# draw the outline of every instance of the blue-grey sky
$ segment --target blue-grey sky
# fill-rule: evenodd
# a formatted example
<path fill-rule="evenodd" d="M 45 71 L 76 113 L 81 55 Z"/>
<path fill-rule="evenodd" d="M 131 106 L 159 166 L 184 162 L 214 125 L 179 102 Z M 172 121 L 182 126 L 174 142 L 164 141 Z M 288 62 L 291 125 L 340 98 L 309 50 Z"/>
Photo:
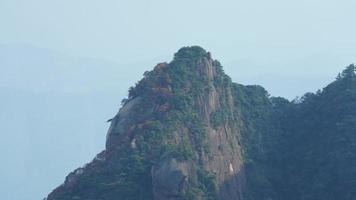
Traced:
<path fill-rule="evenodd" d="M 292 98 L 309 90 L 313 91 L 330 81 L 343 66 L 355 61 L 356 51 L 356 29 L 354 24 L 356 1 L 350 0 L 301 0 L 297 1 L 275 0 L 266 1 L 260 0 L 243 1 L 239 0 L 181 0 L 177 1 L 157 0 L 107 0 L 103 1 L 89 0 L 1 0 L 0 5 L 0 43 L 27 43 L 44 48 L 52 49 L 72 55 L 97 58 L 122 63 L 142 63 L 141 67 L 131 68 L 141 74 L 142 70 L 151 69 L 155 62 L 169 59 L 178 48 L 188 45 L 200 45 L 212 52 L 225 66 L 226 70 L 236 82 L 264 84 L 273 95 L 280 95 Z M 290 89 L 284 89 L 272 82 L 276 79 L 284 81 L 291 79 L 308 79 L 309 88 L 303 83 L 299 84 L 295 81 L 291 81 Z"/>
<path fill-rule="evenodd" d="M 66 174 L 87 162 L 104 148 L 105 136 L 108 125 L 105 121 L 114 115 L 120 105 L 120 101 L 126 94 L 128 87 L 141 78 L 144 71 L 152 69 L 156 63 L 171 60 L 173 53 L 183 46 L 199 45 L 212 52 L 213 56 L 221 62 L 233 81 L 245 84 L 261 84 L 274 96 L 281 96 L 291 99 L 309 91 L 316 91 L 332 81 L 345 66 L 356 61 L 356 29 L 355 25 L 356 13 L 356 0 L 268 0 L 130 0 L 0 0 L 0 145 L 3 161 L 0 167 L 0 177 L 4 180 L 0 184 L 0 193 L 3 199 L 22 200 L 39 199 L 47 194 L 56 186 L 62 183 Z"/>

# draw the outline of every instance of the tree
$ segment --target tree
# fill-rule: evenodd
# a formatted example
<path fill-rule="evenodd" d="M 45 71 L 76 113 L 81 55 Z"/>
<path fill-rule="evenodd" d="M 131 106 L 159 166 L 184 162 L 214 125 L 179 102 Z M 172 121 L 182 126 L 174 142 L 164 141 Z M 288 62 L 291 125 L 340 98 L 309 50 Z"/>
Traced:
<path fill-rule="evenodd" d="M 356 69 L 355 65 L 353 64 L 350 65 L 344 70 L 343 71 L 341 74 L 342 78 L 348 78 L 355 77 L 356 75 L 355 73 Z"/>

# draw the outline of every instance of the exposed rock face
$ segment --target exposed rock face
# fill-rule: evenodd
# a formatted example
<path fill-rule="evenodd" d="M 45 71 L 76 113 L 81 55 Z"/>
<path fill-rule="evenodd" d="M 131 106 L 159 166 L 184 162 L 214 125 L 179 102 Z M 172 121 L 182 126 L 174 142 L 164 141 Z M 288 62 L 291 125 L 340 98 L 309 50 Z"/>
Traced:
<path fill-rule="evenodd" d="M 229 122 L 225 121 L 214 128 L 212 124 L 212 116 L 215 112 L 219 112 L 222 108 L 233 117 L 234 105 L 230 87 L 225 87 L 221 85 L 215 84 L 215 79 L 217 75 L 216 66 L 214 66 L 213 61 L 209 56 L 196 60 L 196 77 L 206 77 L 209 89 L 203 93 L 201 93 L 194 97 L 193 102 L 194 107 L 199 117 L 205 125 L 205 130 L 207 134 L 207 141 L 205 141 L 209 152 L 202 151 L 199 149 L 195 149 L 200 161 L 195 165 L 200 165 L 206 171 L 214 174 L 216 184 L 219 188 L 219 199 L 242 199 L 242 188 L 244 183 L 242 168 L 243 162 L 241 152 L 241 147 L 238 140 L 239 136 L 239 125 L 237 119 L 233 119 Z M 196 179 L 190 176 L 197 176 L 192 173 L 188 173 L 186 179 L 190 184 L 195 186 L 194 180 Z M 160 183 L 163 185 L 170 185 L 171 176 L 165 176 L 165 179 L 160 179 Z M 183 132 L 177 134 L 190 134 L 187 127 Z M 181 165 L 188 166 L 188 163 L 184 162 Z M 182 175 L 184 171 L 191 171 L 186 169 L 181 172 Z M 160 189 L 155 189 L 159 194 Z M 176 194 L 176 189 L 172 191 Z M 185 188 L 181 188 L 178 190 L 182 190 Z M 166 178 L 167 183 L 164 182 Z M 165 198 L 169 198 L 167 195 Z"/>
<path fill-rule="evenodd" d="M 159 200 L 172 200 L 179 199 L 181 194 L 186 192 L 189 186 L 189 184 L 193 184 L 197 185 L 197 180 L 192 163 L 178 161 L 173 158 L 168 159 L 158 163 L 152 167 L 152 173 L 153 189 L 154 199 Z"/>
<path fill-rule="evenodd" d="M 116 116 L 112 119 L 110 128 L 109 129 L 107 133 L 106 140 L 106 149 L 116 148 L 114 147 L 121 141 L 120 136 L 124 136 L 127 131 L 127 127 L 128 127 L 130 122 L 130 118 L 133 113 L 131 113 L 133 109 L 137 106 L 141 106 L 140 105 L 141 98 L 137 97 L 137 98 L 131 100 L 126 103 L 120 110 Z"/>
<path fill-rule="evenodd" d="M 241 195 L 243 184 L 243 177 L 241 169 L 242 169 L 243 161 L 241 153 L 241 147 L 239 144 L 240 129 L 238 119 L 234 118 L 234 112 L 235 108 L 232 95 L 231 88 L 214 84 L 217 72 L 212 59 L 206 58 L 204 58 L 198 61 L 199 71 L 200 69 L 199 76 L 207 75 L 210 84 L 212 84 L 210 90 L 197 96 L 194 103 L 199 112 L 201 118 L 207 126 L 207 130 L 209 149 L 209 153 L 203 153 L 201 157 L 204 169 L 215 174 L 216 182 L 219 186 L 220 194 L 220 199 L 238 199 L 243 195 Z M 212 115 L 221 111 L 224 110 L 225 114 L 232 116 L 231 121 L 225 121 L 214 127 L 212 123 Z M 224 182 L 229 182 L 229 184 L 224 184 Z"/>

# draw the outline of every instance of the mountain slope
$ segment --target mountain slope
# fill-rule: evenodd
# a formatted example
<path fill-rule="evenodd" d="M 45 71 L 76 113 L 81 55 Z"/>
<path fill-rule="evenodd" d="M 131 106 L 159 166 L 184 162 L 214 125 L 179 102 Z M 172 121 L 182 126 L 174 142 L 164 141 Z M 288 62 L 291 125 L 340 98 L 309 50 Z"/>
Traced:
<path fill-rule="evenodd" d="M 152 71 L 144 73 L 144 78 L 129 90 L 129 98 L 122 101 L 123 106 L 112 120 L 107 134 L 106 147 L 92 162 L 68 175 L 64 184 L 57 188 L 48 196 L 48 200 L 68 200 L 72 199 L 101 200 L 121 199 L 126 200 L 143 199 L 147 200 L 210 199 L 232 200 L 311 199 L 353 199 L 355 195 L 352 189 L 352 184 L 356 177 L 352 165 L 347 165 L 356 155 L 353 151 L 356 101 L 355 68 L 352 64 L 339 76 L 337 80 L 316 94 L 308 93 L 301 100 L 290 102 L 283 98 L 269 97 L 268 92 L 260 86 L 245 86 L 233 83 L 223 71 L 220 63 L 211 58 L 211 54 L 198 46 L 180 48 L 170 63 L 160 63 Z"/>
<path fill-rule="evenodd" d="M 350 65 L 338 76 L 337 80 L 330 84 L 321 91 L 315 94 L 307 94 L 302 98 L 300 103 L 293 106 L 292 111 L 288 111 L 294 115 L 287 120 L 295 122 L 292 126 L 290 125 L 284 128 L 287 134 L 283 137 L 289 138 L 287 142 L 290 149 L 285 155 L 286 171 L 288 175 L 288 187 L 284 194 L 290 197 L 289 199 L 354 199 L 356 195 L 354 188 L 356 177 L 355 163 L 356 159 L 356 87 L 355 65 Z"/>
<path fill-rule="evenodd" d="M 355 165 L 356 155 L 355 151 L 356 131 L 356 84 L 355 65 L 350 65 L 340 74 L 335 81 L 316 93 L 307 93 L 302 98 L 289 102 L 281 98 L 270 98 L 269 101 L 265 100 L 266 104 L 270 103 L 273 107 L 256 108 L 259 104 L 254 103 L 254 108 L 260 111 L 259 115 L 253 116 L 247 122 L 257 124 L 253 127 L 261 127 L 260 129 L 247 131 L 249 136 L 243 135 L 245 139 L 243 144 L 246 150 L 245 163 L 247 184 L 246 199 L 254 199 L 329 200 L 339 199 L 344 200 L 350 200 L 355 198 L 356 194 L 353 188 L 356 177 Z M 252 115 L 253 108 L 247 110 L 251 113 L 245 116 Z M 258 99 L 250 95 L 254 100 Z"/>

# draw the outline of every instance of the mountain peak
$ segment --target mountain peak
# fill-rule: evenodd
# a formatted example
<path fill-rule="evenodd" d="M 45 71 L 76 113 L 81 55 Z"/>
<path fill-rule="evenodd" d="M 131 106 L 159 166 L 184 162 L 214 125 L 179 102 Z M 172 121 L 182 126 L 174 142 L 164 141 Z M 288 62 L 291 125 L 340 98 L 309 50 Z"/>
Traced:
<path fill-rule="evenodd" d="M 178 52 L 174 54 L 174 60 L 181 59 L 191 59 L 205 57 L 210 57 L 210 53 L 208 52 L 203 48 L 199 46 L 188 46 L 186 47 L 182 47 L 182 48 L 178 50 Z"/>
<path fill-rule="evenodd" d="M 134 200 L 142 199 L 149 200 L 247 200 L 266 199 L 349 200 L 356 196 L 353 185 L 356 175 L 354 168 L 356 158 L 355 131 L 356 120 L 355 65 L 350 65 L 340 74 L 340 78 L 325 88 L 323 92 L 305 95 L 302 102 L 295 104 L 281 98 L 269 98 L 268 93 L 260 86 L 245 86 L 233 83 L 223 71 L 219 62 L 212 59 L 210 54 L 199 46 L 184 47 L 177 52 L 171 62 L 158 64 L 152 71 L 145 72 L 144 78 L 129 90 L 129 99 L 125 100 L 123 106 L 112 120 L 107 135 L 106 149 L 95 158 L 92 162 L 68 175 L 65 182 L 48 196 L 48 200 L 84 199 L 89 200 L 99 199 L 108 200 L 119 199 Z"/>
<path fill-rule="evenodd" d="M 133 98 L 137 96 L 149 93 L 151 96 L 150 90 L 157 90 L 160 88 L 175 93 L 184 91 L 199 90 L 213 84 L 214 81 L 222 81 L 222 79 L 230 79 L 224 74 L 221 64 L 216 60 L 212 60 L 211 53 L 198 46 L 192 46 L 190 47 L 183 47 L 174 54 L 174 58 L 170 63 L 165 62 L 157 64 L 152 71 L 146 71 L 144 74 L 144 78 L 137 83 L 135 87 L 131 87 L 129 91 L 129 99 Z"/>
<path fill-rule="evenodd" d="M 239 199 L 241 190 L 234 189 L 240 187 L 243 181 L 237 174 L 241 171 L 242 163 L 241 147 L 234 131 L 239 125 L 232 115 L 235 109 L 232 94 L 231 80 L 223 72 L 220 63 L 212 59 L 210 54 L 200 47 L 194 46 L 181 48 L 170 63 L 160 63 L 151 71 L 144 73 L 144 78 L 129 90 L 129 98 L 123 102 L 123 106 L 112 120 L 107 134 L 105 151 L 92 163 L 68 176 L 66 183 L 51 194 L 49 200 L 60 199 L 65 196 L 67 191 L 73 195 L 76 191 L 70 189 L 78 187 L 86 188 L 86 190 L 95 190 L 95 197 L 100 198 L 104 190 L 111 190 L 110 194 L 132 200 L 143 199 L 136 195 L 142 195 L 147 199 L 163 200 L 188 199 L 214 199 L 218 196 L 226 200 Z M 101 185 L 97 191 L 95 181 L 86 181 L 83 177 L 97 177 Z M 104 174 L 118 174 L 118 176 L 109 178 Z M 80 196 L 88 199 L 88 193 Z"/>

